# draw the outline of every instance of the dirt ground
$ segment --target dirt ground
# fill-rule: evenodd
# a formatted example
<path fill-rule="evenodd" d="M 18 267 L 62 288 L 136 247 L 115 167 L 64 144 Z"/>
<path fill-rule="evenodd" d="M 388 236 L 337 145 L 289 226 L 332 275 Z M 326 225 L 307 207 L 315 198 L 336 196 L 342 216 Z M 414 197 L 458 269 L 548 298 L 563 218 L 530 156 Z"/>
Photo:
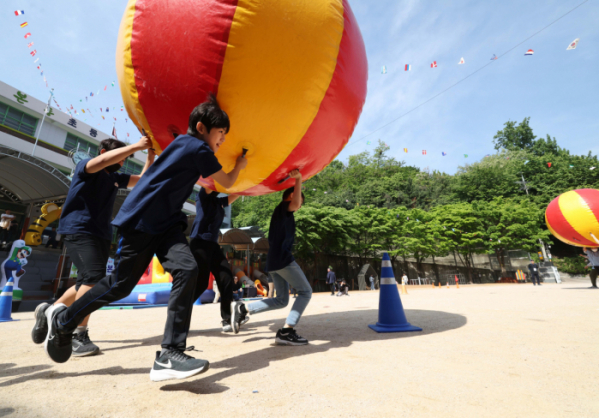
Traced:
<path fill-rule="evenodd" d="M 588 289 L 589 283 L 580 281 L 536 287 L 526 284 L 462 286 L 458 289 L 413 287 L 402 298 L 408 320 L 425 331 L 412 333 L 377 334 L 366 326 L 378 320 L 378 292 L 352 292 L 350 297 L 332 297 L 327 294 L 315 294 L 297 330 L 312 343 L 303 347 L 274 347 L 274 331 L 283 324 L 288 309 L 254 315 L 238 335 L 220 333 L 218 306 L 210 305 L 195 307 L 189 343 L 201 351 L 191 354 L 211 361 L 210 371 L 189 379 L 154 383 L 149 380 L 149 371 L 160 343 L 166 308 L 98 311 L 90 321 L 90 336 L 102 348 L 102 355 L 86 358 L 73 358 L 65 364 L 54 364 L 29 337 L 34 322 L 32 312 L 12 315 L 21 321 L 0 324 L 0 417 L 179 417 L 216 416 L 245 417 L 446 417 L 599 417 L 599 290 Z"/>

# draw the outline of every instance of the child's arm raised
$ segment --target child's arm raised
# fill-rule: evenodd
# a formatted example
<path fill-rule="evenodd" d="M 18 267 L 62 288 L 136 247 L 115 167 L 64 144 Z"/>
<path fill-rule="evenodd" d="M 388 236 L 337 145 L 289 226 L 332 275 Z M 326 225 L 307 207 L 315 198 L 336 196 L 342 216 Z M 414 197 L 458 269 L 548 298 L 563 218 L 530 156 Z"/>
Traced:
<path fill-rule="evenodd" d="M 142 171 L 141 174 L 137 175 L 131 175 L 130 178 L 129 182 L 127 187 L 130 188 L 134 187 L 137 183 L 141 177 L 153 163 L 156 155 L 154 149 L 149 147 L 148 152 L 146 159 L 146 162 Z"/>
<path fill-rule="evenodd" d="M 232 187 L 236 181 L 241 170 L 247 166 L 247 159 L 241 154 L 237 159 L 235 167 L 231 172 L 225 173 L 222 169 L 215 173 L 210 176 L 222 186 L 226 188 Z"/>
<path fill-rule="evenodd" d="M 295 184 L 292 198 L 288 208 L 289 212 L 295 212 L 301 207 L 302 203 L 302 176 L 298 169 L 290 171 L 289 177 L 295 179 Z"/>
<path fill-rule="evenodd" d="M 107 167 L 120 162 L 124 160 L 135 152 L 145 149 L 150 148 L 152 145 L 150 138 L 146 137 L 142 137 L 138 143 L 109 151 L 105 151 L 98 156 L 88 161 L 85 167 L 85 172 L 91 174 L 96 173 Z"/>

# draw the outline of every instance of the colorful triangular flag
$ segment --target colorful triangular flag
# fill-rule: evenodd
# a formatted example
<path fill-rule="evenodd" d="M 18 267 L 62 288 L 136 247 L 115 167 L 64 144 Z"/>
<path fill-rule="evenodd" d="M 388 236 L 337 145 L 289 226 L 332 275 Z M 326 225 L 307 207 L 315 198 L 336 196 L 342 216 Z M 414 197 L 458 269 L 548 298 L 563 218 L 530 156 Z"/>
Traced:
<path fill-rule="evenodd" d="M 408 153 L 408 149 L 407 148 L 403 148 L 404 152 L 407 153 Z"/>
<path fill-rule="evenodd" d="M 533 55 L 534 53 L 535 52 L 531 49 L 530 49 L 524 54 L 525 56 L 529 55 Z"/>
<path fill-rule="evenodd" d="M 446 156 L 447 154 L 448 153 L 442 152 L 442 156 Z"/>
<path fill-rule="evenodd" d="M 497 60 L 498 58 L 494 53 L 493 56 L 491 59 L 492 60 Z"/>
<path fill-rule="evenodd" d="M 465 61 L 463 57 L 462 57 L 459 62 L 458 64 L 465 64 Z"/>

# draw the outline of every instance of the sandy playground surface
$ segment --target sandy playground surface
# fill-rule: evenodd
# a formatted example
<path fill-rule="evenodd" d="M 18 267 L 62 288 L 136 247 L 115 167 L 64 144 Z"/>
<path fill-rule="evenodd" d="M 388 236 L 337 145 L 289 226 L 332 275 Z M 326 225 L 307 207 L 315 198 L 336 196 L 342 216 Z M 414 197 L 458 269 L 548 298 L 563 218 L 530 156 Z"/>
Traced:
<path fill-rule="evenodd" d="M 287 309 L 254 316 L 238 335 L 220 333 L 217 305 L 195 307 L 189 344 L 202 351 L 191 354 L 211 361 L 210 371 L 190 379 L 153 383 L 148 375 L 160 342 L 165 318 L 165 308 L 99 311 L 91 318 L 91 339 L 103 349 L 100 356 L 73 359 L 62 365 L 53 363 L 40 347 L 30 341 L 33 313 L 13 314 L 20 321 L 0 324 L 0 417 L 221 417 L 364 417 L 443 416 L 476 417 L 598 417 L 599 413 L 599 291 L 588 289 L 589 283 L 578 281 L 555 285 L 480 285 L 436 289 L 410 286 L 408 295 L 402 297 L 408 320 L 425 331 L 417 333 L 376 334 L 366 326 L 377 320 L 378 292 L 352 292 L 350 297 L 332 297 L 327 294 L 315 294 L 297 330 L 312 342 L 308 347 L 274 347 L 274 331 L 283 324 Z"/>

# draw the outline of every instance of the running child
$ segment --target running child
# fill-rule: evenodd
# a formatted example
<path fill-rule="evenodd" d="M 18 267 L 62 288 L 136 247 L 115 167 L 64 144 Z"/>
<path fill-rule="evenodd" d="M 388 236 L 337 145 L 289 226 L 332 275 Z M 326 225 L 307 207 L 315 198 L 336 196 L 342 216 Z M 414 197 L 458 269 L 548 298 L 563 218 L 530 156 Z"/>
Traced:
<path fill-rule="evenodd" d="M 298 323 L 311 298 L 312 289 L 307 279 L 299 266 L 294 260 L 292 251 L 295 235 L 295 227 L 294 212 L 301 208 L 305 198 L 301 191 L 302 177 L 298 170 L 294 170 L 288 175 L 295 180 L 295 186 L 286 190 L 283 194 L 283 200 L 273 212 L 269 229 L 269 250 L 267 260 L 267 270 L 272 277 L 276 291 L 276 297 L 262 300 L 246 305 L 241 302 L 231 302 L 231 325 L 235 333 L 239 332 L 240 324 L 245 320 L 247 315 L 283 308 L 289 304 L 289 287 L 291 286 L 297 290 L 298 296 L 294 303 L 283 328 L 278 330 L 275 339 L 276 344 L 283 345 L 308 345 L 308 340 L 298 335 L 294 328 Z"/>
<path fill-rule="evenodd" d="M 220 295 L 221 325 L 224 332 L 231 332 L 230 317 L 230 305 L 233 300 L 234 282 L 233 275 L 228 262 L 218 243 L 219 231 L 225 216 L 225 208 L 238 199 L 239 195 L 232 194 L 227 197 L 218 197 L 218 193 L 203 187 L 198 193 L 196 203 L 196 215 L 190 235 L 191 240 L 190 247 L 199 269 L 194 299 L 196 301 L 208 287 L 210 272 L 214 276 Z"/>
<path fill-rule="evenodd" d="M 154 161 L 155 153 L 150 149 L 141 175 L 131 175 L 116 172 L 123 166 L 126 159 L 137 151 L 151 147 L 151 140 L 143 136 L 138 143 L 129 146 L 116 139 L 104 139 L 100 145 L 100 155 L 94 158 L 80 161 L 74 171 L 69 191 L 61 213 L 58 233 L 63 235 L 67 251 L 78 271 L 76 284 L 67 290 L 54 304 L 72 305 L 75 300 L 80 298 L 105 276 L 112 234 L 111 218 L 118 189 L 134 187 L 144 173 Z M 89 338 L 88 326 L 89 316 L 85 316 L 77 326 L 72 342 L 72 356 L 88 356 L 98 354 L 100 350 Z M 48 333 L 48 325 L 45 313 L 51 304 L 43 303 L 37 306 L 34 314 L 36 322 L 32 330 L 32 339 L 35 344 L 42 344 Z"/>
<path fill-rule="evenodd" d="M 84 317 L 106 305 L 129 295 L 141 277 L 155 254 L 165 269 L 173 278 L 161 351 L 157 352 L 150 374 L 151 381 L 186 378 L 205 371 L 209 368 L 209 361 L 193 358 L 185 353 L 198 273 L 198 268 L 184 233 L 187 226 L 187 217 L 182 211 L 183 205 L 193 191 L 193 187 L 200 177 L 211 177 L 221 185 L 228 188 L 234 185 L 240 171 L 248 164 L 243 156 L 238 156 L 234 170 L 225 173 L 214 154 L 223 143 L 230 126 L 228 115 L 219 106 L 214 96 L 210 95 L 207 101 L 194 108 L 190 115 L 187 135 L 180 135 L 166 148 L 158 159 L 147 171 L 127 198 L 112 224 L 118 227 L 121 235 L 117 255 L 117 263 L 114 273 L 106 277 L 68 308 L 62 303 L 46 310 L 49 323 L 48 335 L 45 342 L 46 353 L 57 363 L 67 362 L 71 354 L 70 346 L 73 332 L 78 324 Z"/>

